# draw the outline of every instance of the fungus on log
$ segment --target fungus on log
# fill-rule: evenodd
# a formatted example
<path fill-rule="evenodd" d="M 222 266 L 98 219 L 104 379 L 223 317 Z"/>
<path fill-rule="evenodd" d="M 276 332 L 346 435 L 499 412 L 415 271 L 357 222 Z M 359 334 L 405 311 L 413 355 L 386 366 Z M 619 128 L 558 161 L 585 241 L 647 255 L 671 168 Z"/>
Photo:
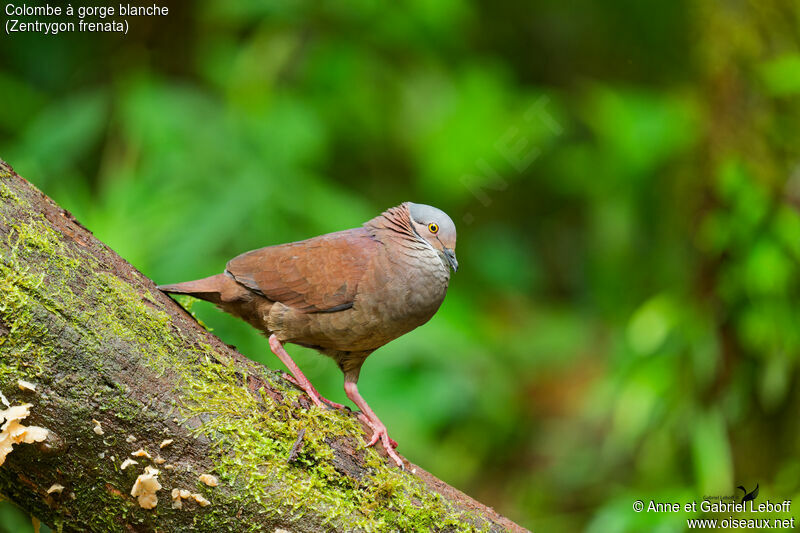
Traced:
<path fill-rule="evenodd" d="M 364 447 L 364 430 L 354 413 L 313 409 L 305 396 L 280 378 L 280 373 L 252 362 L 200 327 L 194 319 L 57 205 L 0 161 L 0 394 L 10 421 L 1 420 L 3 431 L 17 439 L 6 453 L 0 472 L 0 494 L 51 527 L 65 531 L 309 531 L 519 531 L 523 529 L 417 467 L 403 472 L 387 461 L 383 451 Z"/>

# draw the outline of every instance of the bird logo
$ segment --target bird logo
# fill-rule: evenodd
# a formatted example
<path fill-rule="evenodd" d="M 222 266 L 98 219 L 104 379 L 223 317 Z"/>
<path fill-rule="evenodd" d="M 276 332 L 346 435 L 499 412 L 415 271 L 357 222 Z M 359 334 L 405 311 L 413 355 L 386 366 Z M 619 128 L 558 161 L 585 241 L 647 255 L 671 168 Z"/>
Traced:
<path fill-rule="evenodd" d="M 758 496 L 759 490 L 759 486 L 757 482 L 756 488 L 752 492 L 748 492 L 742 485 L 738 486 L 737 489 L 741 489 L 744 494 L 740 502 L 743 503 L 749 501 L 753 501 Z"/>

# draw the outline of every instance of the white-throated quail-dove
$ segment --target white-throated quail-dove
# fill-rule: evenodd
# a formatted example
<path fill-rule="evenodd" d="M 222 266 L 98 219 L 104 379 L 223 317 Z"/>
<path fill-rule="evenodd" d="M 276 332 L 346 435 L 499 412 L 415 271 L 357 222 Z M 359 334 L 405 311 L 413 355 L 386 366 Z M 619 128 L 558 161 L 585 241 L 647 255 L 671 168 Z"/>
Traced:
<path fill-rule="evenodd" d="M 455 225 L 447 214 L 431 206 L 406 202 L 385 212 L 357 228 L 323 235 L 302 241 L 266 247 L 244 253 L 231 260 L 223 273 L 199 280 L 160 286 L 163 292 L 185 294 L 212 302 L 225 311 L 245 320 L 268 336 L 271 349 L 291 371 L 290 381 L 304 390 L 317 406 L 324 406 L 323 401 L 338 409 L 343 406 L 322 398 L 286 352 L 282 344 L 288 342 L 312 348 L 334 359 L 344 374 L 344 388 L 347 395 L 361 410 L 363 419 L 374 431 L 368 447 L 379 441 L 399 467 L 404 465 L 394 448 L 398 445 L 389 438 L 386 428 L 359 393 L 356 385 L 363 362 L 373 351 L 428 321 L 440 307 L 449 283 L 450 269 L 457 270 Z"/>

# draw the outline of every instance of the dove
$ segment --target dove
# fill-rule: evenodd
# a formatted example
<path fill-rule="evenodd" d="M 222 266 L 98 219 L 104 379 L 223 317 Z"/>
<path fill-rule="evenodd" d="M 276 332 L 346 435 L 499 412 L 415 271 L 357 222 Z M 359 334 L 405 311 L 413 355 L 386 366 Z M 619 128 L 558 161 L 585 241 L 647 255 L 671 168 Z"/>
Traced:
<path fill-rule="evenodd" d="M 228 262 L 224 272 L 199 280 L 159 286 L 166 293 L 185 294 L 214 303 L 223 310 L 246 321 L 268 337 L 270 349 L 292 373 L 283 376 L 305 392 L 317 407 L 345 408 L 321 396 L 285 350 L 284 344 L 290 343 L 314 349 L 334 360 L 343 373 L 345 394 L 361 409 L 360 417 L 373 431 L 368 447 L 380 441 L 388 454 L 401 469 L 404 464 L 395 451 L 397 443 L 389 437 L 387 429 L 360 394 L 357 385 L 361 368 L 366 358 L 380 347 L 425 323 L 436 313 L 446 296 L 451 270 L 457 272 L 455 224 L 446 213 L 432 206 L 406 202 L 386 211 L 357 228 L 326 234 L 301 241 L 265 247 L 241 254 Z"/>

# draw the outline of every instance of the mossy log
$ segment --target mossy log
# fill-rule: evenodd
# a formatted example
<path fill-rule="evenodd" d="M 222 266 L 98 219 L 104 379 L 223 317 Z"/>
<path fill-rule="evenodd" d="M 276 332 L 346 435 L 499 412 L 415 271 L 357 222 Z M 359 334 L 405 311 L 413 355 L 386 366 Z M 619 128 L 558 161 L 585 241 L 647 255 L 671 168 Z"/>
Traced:
<path fill-rule="evenodd" d="M 394 466 L 381 449 L 364 448 L 364 429 L 353 413 L 312 408 L 305 396 L 282 379 L 279 373 L 252 362 L 203 329 L 186 312 L 57 205 L 0 161 L 0 391 L 10 405 L 30 404 L 30 413 L 20 424 L 45 428 L 48 434 L 43 442 L 15 445 L 0 468 L 0 494 L 57 531 L 421 531 L 523 531 L 518 526 L 413 465 L 403 472 Z M 148 510 L 130 491 L 146 467 L 158 469 L 157 503 Z M 211 487 L 201 481 L 200 474 L 215 475 L 220 484 Z M 184 489 L 184 497 L 176 508 L 172 489 Z M 122 469 L 125 459 L 138 461 Z"/>

